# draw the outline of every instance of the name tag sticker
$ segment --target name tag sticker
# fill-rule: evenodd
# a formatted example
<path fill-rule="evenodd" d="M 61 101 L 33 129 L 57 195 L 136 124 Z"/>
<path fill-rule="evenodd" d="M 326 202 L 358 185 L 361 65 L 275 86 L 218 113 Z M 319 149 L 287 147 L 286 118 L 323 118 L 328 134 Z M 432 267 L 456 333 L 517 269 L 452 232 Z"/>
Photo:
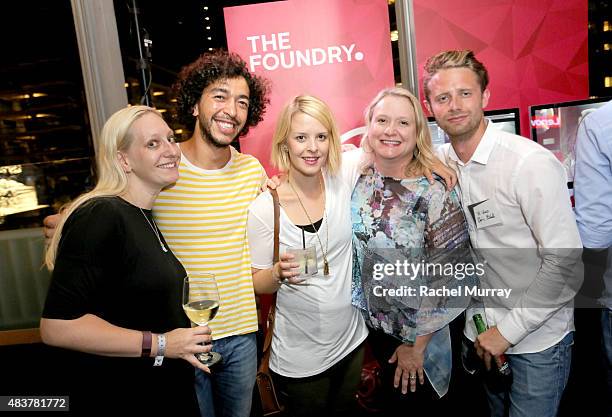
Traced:
<path fill-rule="evenodd" d="M 469 208 L 475 222 L 477 229 L 481 229 L 492 226 L 497 225 L 503 224 L 499 211 L 493 201 L 488 199 L 481 202 L 473 204 Z"/>

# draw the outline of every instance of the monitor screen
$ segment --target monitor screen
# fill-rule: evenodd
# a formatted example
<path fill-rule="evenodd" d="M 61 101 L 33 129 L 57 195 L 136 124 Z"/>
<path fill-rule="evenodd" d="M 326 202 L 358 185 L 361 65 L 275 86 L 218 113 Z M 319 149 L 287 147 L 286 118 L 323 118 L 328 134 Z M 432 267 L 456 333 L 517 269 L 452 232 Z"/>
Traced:
<path fill-rule="evenodd" d="M 541 105 L 531 106 L 530 112 L 531 135 L 533 140 L 553 152 L 565 168 L 569 182 L 568 186 L 572 188 L 574 176 L 575 154 L 576 135 L 580 121 L 587 115 L 612 98 L 608 97 Z"/>
<path fill-rule="evenodd" d="M 519 108 L 510 108 L 512 109 L 493 110 L 484 112 L 486 118 L 495 124 L 500 129 L 513 134 L 520 134 L 520 127 Z M 434 148 L 445 143 L 449 143 L 450 140 L 444 131 L 438 126 L 433 117 L 428 117 L 428 123 Z"/>

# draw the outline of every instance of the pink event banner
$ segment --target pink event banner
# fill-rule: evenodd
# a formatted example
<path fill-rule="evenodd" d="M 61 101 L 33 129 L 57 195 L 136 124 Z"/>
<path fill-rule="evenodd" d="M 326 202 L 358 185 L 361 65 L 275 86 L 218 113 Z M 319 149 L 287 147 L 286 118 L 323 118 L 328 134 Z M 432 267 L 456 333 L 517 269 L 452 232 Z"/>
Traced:
<path fill-rule="evenodd" d="M 380 89 L 393 86 L 394 82 L 387 0 L 293 0 L 286 1 L 234 7 L 224 9 L 228 49 L 239 54 L 248 64 L 252 71 L 271 80 L 272 84 L 271 102 L 267 110 L 264 120 L 245 137 L 241 138 L 241 151 L 253 155 L 259 159 L 269 173 L 275 172 L 270 167 L 270 153 L 272 137 L 280 109 L 294 96 L 300 94 L 312 94 L 323 100 L 332 108 L 342 134 L 364 125 L 363 112 L 366 106 Z"/>
<path fill-rule="evenodd" d="M 589 95 L 588 46 L 588 2 L 583 0 L 543 0 L 537 1 L 515 0 L 494 1 L 472 0 L 414 0 L 414 14 L 418 71 L 421 80 L 425 61 L 430 56 L 446 49 L 472 49 L 489 71 L 491 96 L 486 110 L 520 107 L 522 131 L 523 136 L 530 137 L 529 106 L 534 105 L 587 99 Z"/>

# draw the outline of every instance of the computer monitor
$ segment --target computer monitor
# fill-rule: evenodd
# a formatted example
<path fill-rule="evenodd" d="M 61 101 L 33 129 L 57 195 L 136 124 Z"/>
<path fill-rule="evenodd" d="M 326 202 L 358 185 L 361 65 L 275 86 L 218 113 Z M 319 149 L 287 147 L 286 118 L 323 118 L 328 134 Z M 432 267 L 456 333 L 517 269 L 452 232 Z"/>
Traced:
<path fill-rule="evenodd" d="M 578 127 L 582 119 L 588 114 L 612 99 L 611 97 L 582 100 L 530 106 L 531 138 L 552 152 L 565 167 L 568 179 L 568 187 L 573 189 L 576 138 Z"/>
<path fill-rule="evenodd" d="M 492 110 L 484 112 L 486 118 L 495 124 L 500 129 L 515 134 L 520 134 L 520 127 L 519 108 L 509 108 L 511 109 Z M 444 131 L 438 126 L 433 117 L 428 117 L 428 124 L 434 147 L 450 142 L 450 140 Z"/>

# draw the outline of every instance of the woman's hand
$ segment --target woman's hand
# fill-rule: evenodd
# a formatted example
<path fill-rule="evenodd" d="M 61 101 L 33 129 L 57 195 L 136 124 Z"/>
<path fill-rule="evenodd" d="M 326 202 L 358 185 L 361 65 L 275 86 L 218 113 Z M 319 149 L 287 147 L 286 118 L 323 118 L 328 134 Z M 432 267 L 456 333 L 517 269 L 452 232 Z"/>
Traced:
<path fill-rule="evenodd" d="M 282 283 L 286 281 L 289 284 L 298 284 L 304 282 L 305 278 L 299 276 L 299 270 L 295 270 L 299 267 L 299 263 L 293 261 L 295 257 L 294 254 L 284 253 L 279 256 L 280 260 L 273 267 L 272 271 L 272 275 L 277 281 Z"/>
<path fill-rule="evenodd" d="M 425 335 L 418 336 L 414 345 L 404 344 L 400 345 L 389 360 L 389 363 L 397 363 L 394 381 L 395 388 L 399 387 L 401 381 L 403 394 L 407 394 L 408 385 L 410 385 L 410 392 L 416 392 L 416 383 L 417 377 L 421 386 L 425 383 L 425 377 L 423 368 L 424 360 L 424 353 L 433 333 Z"/>
<path fill-rule="evenodd" d="M 252 272 L 254 288 L 256 294 L 273 294 L 278 290 L 283 282 L 291 284 L 299 284 L 305 280 L 298 277 L 299 273 L 299 263 L 293 262 L 294 256 L 293 254 L 284 253 L 279 256 L 279 261 L 274 264 L 271 268 L 263 269 L 251 268 Z"/>
<path fill-rule="evenodd" d="M 415 393 L 417 376 L 421 385 L 424 385 L 424 374 L 423 370 L 424 356 L 424 350 L 422 351 L 418 350 L 416 346 L 412 346 L 407 344 L 401 344 L 395 351 L 389 360 L 389 363 L 397 363 L 394 380 L 394 387 L 398 388 L 401 381 L 401 390 L 402 394 L 406 394 L 408 389 L 408 385 L 410 385 L 410 391 Z"/>
<path fill-rule="evenodd" d="M 447 166 L 437 158 L 434 158 L 434 165 L 432 168 L 433 173 L 435 173 L 443 179 L 445 183 L 447 190 L 452 190 L 458 182 L 457 173 L 451 168 Z M 430 183 L 430 185 L 434 183 L 433 175 L 429 170 L 425 170 L 424 174 Z"/>
<path fill-rule="evenodd" d="M 165 356 L 169 358 L 180 358 L 185 360 L 194 366 L 210 374 L 209 368 L 198 361 L 194 354 L 210 352 L 212 349 L 211 341 L 212 343 L 211 331 L 208 326 L 199 326 L 190 328 L 178 328 L 166 333 L 166 349 Z"/>

